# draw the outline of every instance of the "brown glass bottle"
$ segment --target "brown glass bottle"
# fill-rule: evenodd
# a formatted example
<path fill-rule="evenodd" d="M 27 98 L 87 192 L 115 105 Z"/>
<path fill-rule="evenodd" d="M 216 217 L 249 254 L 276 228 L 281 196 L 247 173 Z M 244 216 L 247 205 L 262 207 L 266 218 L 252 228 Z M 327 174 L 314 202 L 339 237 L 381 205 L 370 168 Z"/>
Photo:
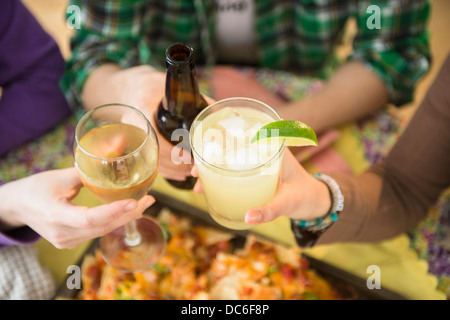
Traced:
<path fill-rule="evenodd" d="M 183 137 L 173 140 L 172 133 L 177 129 L 186 129 L 188 133 L 191 125 L 197 114 L 207 106 L 207 103 L 199 91 L 195 67 L 194 52 L 191 47 L 183 43 L 175 43 L 166 49 L 166 78 L 165 95 L 158 107 L 155 117 L 157 128 L 162 135 L 170 142 L 174 145 L 184 146 L 190 150 L 188 140 L 181 144 Z M 184 181 L 167 180 L 169 183 L 178 188 L 185 189 L 192 189 L 197 179 L 189 175 Z"/>

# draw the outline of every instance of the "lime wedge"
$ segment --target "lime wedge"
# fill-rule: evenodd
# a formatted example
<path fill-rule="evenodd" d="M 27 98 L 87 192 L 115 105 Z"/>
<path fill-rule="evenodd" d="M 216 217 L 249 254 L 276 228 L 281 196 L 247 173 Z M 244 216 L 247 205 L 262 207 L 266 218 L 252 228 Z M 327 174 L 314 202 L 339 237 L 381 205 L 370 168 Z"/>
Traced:
<path fill-rule="evenodd" d="M 317 146 L 318 143 L 316 134 L 312 128 L 306 124 L 302 122 L 294 120 L 282 120 L 269 123 L 257 131 L 251 142 L 263 142 L 268 144 L 284 141 L 286 146 Z"/>

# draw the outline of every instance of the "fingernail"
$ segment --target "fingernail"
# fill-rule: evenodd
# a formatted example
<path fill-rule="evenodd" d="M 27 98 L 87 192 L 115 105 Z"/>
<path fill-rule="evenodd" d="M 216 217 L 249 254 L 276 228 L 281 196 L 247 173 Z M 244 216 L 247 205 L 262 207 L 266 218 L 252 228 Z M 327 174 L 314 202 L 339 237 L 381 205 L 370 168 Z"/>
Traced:
<path fill-rule="evenodd" d="M 137 208 L 137 202 L 135 201 L 131 201 L 124 207 L 125 211 L 129 211 L 133 210 Z"/>
<path fill-rule="evenodd" d="M 261 222 L 263 217 L 261 209 L 255 209 L 257 210 L 252 210 L 247 213 L 245 217 L 245 219 L 246 223 L 251 224 L 253 224 Z"/>
<path fill-rule="evenodd" d="M 146 202 L 145 204 L 145 208 L 147 208 L 151 206 L 155 201 L 153 198 L 149 198 Z"/>
<path fill-rule="evenodd" d="M 195 193 L 200 193 L 198 194 L 203 193 L 200 191 L 202 191 L 200 186 L 199 184 L 195 184 L 193 190 Z"/>

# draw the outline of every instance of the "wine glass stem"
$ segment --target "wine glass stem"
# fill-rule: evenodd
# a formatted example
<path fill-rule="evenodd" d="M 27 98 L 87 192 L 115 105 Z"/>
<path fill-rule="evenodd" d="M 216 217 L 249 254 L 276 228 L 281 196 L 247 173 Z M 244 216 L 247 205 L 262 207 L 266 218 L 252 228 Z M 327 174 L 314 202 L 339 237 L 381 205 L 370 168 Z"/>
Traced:
<path fill-rule="evenodd" d="M 129 246 L 135 246 L 141 243 L 141 237 L 137 229 L 135 220 L 133 220 L 125 225 L 126 236 L 125 237 L 125 243 Z"/>

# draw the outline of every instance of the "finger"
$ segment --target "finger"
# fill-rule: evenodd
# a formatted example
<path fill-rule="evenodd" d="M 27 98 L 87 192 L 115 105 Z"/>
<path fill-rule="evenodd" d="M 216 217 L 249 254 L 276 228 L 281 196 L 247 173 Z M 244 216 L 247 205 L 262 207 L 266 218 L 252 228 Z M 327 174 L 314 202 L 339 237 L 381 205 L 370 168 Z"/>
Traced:
<path fill-rule="evenodd" d="M 122 204 L 111 203 L 111 208 L 101 208 L 101 206 L 88 209 L 86 216 L 88 221 L 88 227 L 90 224 L 93 228 L 97 227 L 101 227 L 108 224 L 113 223 L 123 216 L 128 216 L 132 215 L 135 218 L 139 218 L 146 209 L 152 205 L 155 201 L 154 197 L 149 196 L 145 196 L 139 201 L 132 200 L 123 206 Z"/>
<path fill-rule="evenodd" d="M 123 200 L 91 208 L 73 205 L 69 207 L 72 210 L 66 210 L 62 223 L 65 225 L 78 229 L 91 229 L 119 218 L 123 215 L 136 209 L 138 205 L 136 200 Z"/>
<path fill-rule="evenodd" d="M 274 198 L 269 202 L 261 207 L 253 208 L 248 211 L 245 216 L 245 222 L 249 224 L 256 224 L 268 222 L 272 221 L 278 217 L 291 211 L 291 202 L 285 197 L 283 192 L 278 192 Z"/>
<path fill-rule="evenodd" d="M 193 190 L 195 193 L 202 194 L 204 192 L 200 179 L 197 179 L 197 180 L 194 186 Z"/>
<path fill-rule="evenodd" d="M 58 209 L 61 212 L 65 212 L 63 218 L 63 224 L 76 228 L 91 229 L 107 224 L 117 219 L 126 214 L 132 213 L 133 214 L 141 214 L 147 208 L 154 203 L 154 199 L 150 196 L 146 196 L 138 202 L 138 201 L 131 199 L 118 201 L 90 208 L 80 206 L 76 206 L 70 203 L 66 203 L 66 205 Z"/>
<path fill-rule="evenodd" d="M 216 102 L 216 100 L 214 100 L 214 99 L 207 96 L 204 96 L 205 100 L 208 104 L 209 105 L 210 105 Z"/>
<path fill-rule="evenodd" d="M 118 218 L 111 221 L 103 225 L 90 229 L 86 229 L 79 233 L 80 237 L 71 241 L 75 242 L 84 242 L 91 239 L 104 236 L 105 235 L 120 227 L 121 227 L 130 222 L 137 219 L 142 218 L 142 214 L 149 206 L 155 202 L 155 198 L 151 197 L 149 195 L 147 199 L 141 199 L 140 204 L 137 209 L 127 213 Z"/>
<path fill-rule="evenodd" d="M 82 183 L 78 173 L 75 167 L 68 167 L 70 168 L 60 169 L 44 172 L 44 174 L 48 174 L 51 172 L 56 180 L 57 179 L 59 180 L 57 181 L 62 181 L 63 183 L 58 185 L 66 185 L 71 187 L 76 186 L 82 186 Z"/>
<path fill-rule="evenodd" d="M 203 191 L 202 185 L 200 179 L 197 179 L 197 181 L 195 185 L 194 186 L 193 191 L 200 194 L 204 192 Z M 198 178 L 199 176 L 198 171 L 198 167 L 195 165 L 194 165 L 191 170 L 191 175 Z"/>
<path fill-rule="evenodd" d="M 70 201 L 76 196 L 83 185 L 76 168 L 70 166 L 70 168 L 55 170 L 53 171 L 54 175 L 47 181 L 53 181 L 53 185 L 58 187 L 56 191 L 61 197 Z"/>
<path fill-rule="evenodd" d="M 87 229 L 66 228 L 69 230 L 66 233 L 71 235 L 71 237 L 64 240 L 64 242 L 56 244 L 59 249 L 69 249 L 74 248 L 83 243 L 92 239 L 101 237 L 130 222 L 136 219 L 141 218 L 136 216 L 133 212 L 129 212 L 109 223 L 104 225 L 93 228 Z"/>
<path fill-rule="evenodd" d="M 307 174 L 306 170 L 301 165 L 293 154 L 289 149 L 290 148 L 285 148 L 282 163 L 281 171 L 282 181 L 284 182 L 299 178 L 298 177 L 298 174 Z"/>
<path fill-rule="evenodd" d="M 194 165 L 191 170 L 191 175 L 194 177 L 198 177 L 198 169 L 196 165 Z"/>
<path fill-rule="evenodd" d="M 248 224 L 258 224 L 272 221 L 273 220 L 279 216 L 278 211 L 274 211 L 271 207 L 267 206 L 263 207 L 257 208 L 255 208 L 248 210 L 245 217 L 245 222 Z"/>
<path fill-rule="evenodd" d="M 59 248 L 72 248 L 78 246 L 78 245 L 94 238 L 100 237 L 133 220 L 141 218 L 144 211 L 156 201 L 152 196 L 147 196 L 136 203 L 138 204 L 136 208 L 127 212 L 122 215 L 96 227 L 83 227 L 79 225 L 64 227 L 67 230 L 61 234 L 65 235 L 63 239 L 59 239 L 54 245 Z"/>

